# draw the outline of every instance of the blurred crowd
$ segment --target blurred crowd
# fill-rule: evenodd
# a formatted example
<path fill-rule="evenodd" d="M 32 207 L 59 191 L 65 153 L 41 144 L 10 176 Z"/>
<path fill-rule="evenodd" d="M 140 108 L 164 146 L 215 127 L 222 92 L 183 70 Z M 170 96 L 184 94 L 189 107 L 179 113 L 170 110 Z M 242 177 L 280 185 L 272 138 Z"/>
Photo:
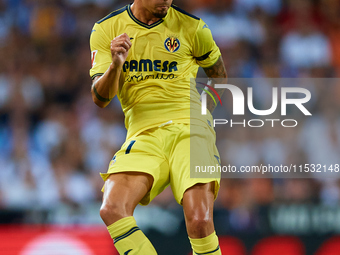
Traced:
<path fill-rule="evenodd" d="M 90 92 L 91 80 L 89 76 L 90 60 L 89 37 L 93 24 L 113 10 L 120 8 L 131 1 L 103 0 L 0 0 L 0 209 L 41 209 L 52 210 L 62 205 L 76 207 L 80 205 L 100 202 L 102 182 L 98 172 L 106 172 L 108 164 L 125 139 L 126 132 L 121 109 L 116 99 L 105 109 L 98 108 L 92 101 Z M 335 78 L 340 75 L 340 2 L 336 0 L 184 0 L 173 2 L 180 7 L 202 18 L 208 25 L 221 51 L 230 77 L 251 78 L 255 77 L 268 78 L 306 77 Z M 331 85 L 315 91 L 317 98 L 313 108 L 320 109 L 314 117 L 300 124 L 298 132 L 279 133 L 273 129 L 259 136 L 247 129 L 234 129 L 219 139 L 222 162 L 251 164 L 287 162 L 305 163 L 314 162 L 323 164 L 324 162 L 339 163 L 340 147 L 340 127 L 339 110 L 340 86 Z M 338 180 L 311 179 L 224 179 L 216 206 L 231 211 L 250 212 L 260 205 L 268 205 L 278 202 L 313 202 L 336 205 L 340 198 Z M 161 208 L 176 206 L 170 191 L 168 190 L 153 203 Z"/>

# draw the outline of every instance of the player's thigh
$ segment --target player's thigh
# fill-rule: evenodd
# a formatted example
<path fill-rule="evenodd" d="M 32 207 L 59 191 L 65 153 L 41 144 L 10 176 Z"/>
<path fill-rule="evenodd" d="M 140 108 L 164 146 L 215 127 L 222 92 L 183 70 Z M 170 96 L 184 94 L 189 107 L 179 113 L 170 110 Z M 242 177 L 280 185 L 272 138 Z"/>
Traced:
<path fill-rule="evenodd" d="M 214 193 L 215 185 L 214 181 L 207 183 L 198 183 L 193 186 L 189 188 L 184 192 L 183 197 L 182 203 L 185 217 L 188 218 L 197 216 L 201 219 L 201 215 L 198 214 L 203 214 L 203 217 L 212 219 L 213 208 L 214 202 Z"/>
<path fill-rule="evenodd" d="M 182 202 L 186 225 L 187 230 L 189 237 L 194 238 L 202 238 L 207 236 L 214 232 L 213 216 L 214 194 L 214 181 L 209 183 L 200 183 L 196 184 L 185 191 Z"/>
<path fill-rule="evenodd" d="M 193 170 L 195 165 L 215 165 L 219 163 L 217 159 L 219 156 L 215 143 L 215 138 L 213 130 L 205 127 L 189 127 L 189 125 L 183 125 L 183 133 L 176 141 L 174 149 L 170 159 L 170 178 L 171 186 L 176 200 L 180 205 L 182 202 L 183 194 L 190 188 L 199 183 L 213 183 L 214 198 L 216 199 L 219 187 L 220 178 L 215 176 L 205 175 L 201 178 L 192 178 L 191 173 Z"/>
<path fill-rule="evenodd" d="M 127 140 L 111 161 L 107 173 L 101 174 L 104 180 L 104 181 L 113 174 L 136 172 L 152 176 L 153 180 L 153 184 L 151 188 L 139 202 L 144 205 L 146 205 L 166 187 L 169 183 L 169 166 L 167 161 L 162 152 L 162 145 L 158 136 L 159 136 L 157 129 L 151 129 L 146 131 L 137 136 Z M 104 188 L 105 191 L 106 186 Z"/>
<path fill-rule="evenodd" d="M 134 210 L 137 205 L 142 199 L 150 190 L 153 184 L 153 177 L 149 174 L 137 172 L 125 172 L 121 173 L 115 173 L 110 175 L 105 182 L 105 186 L 104 190 L 103 199 L 102 209 L 104 209 L 104 215 L 103 220 L 109 225 L 123 217 L 132 216 Z M 105 212 L 111 216 L 105 218 Z"/>
<path fill-rule="evenodd" d="M 149 174 L 137 172 L 124 172 L 122 173 L 115 173 L 110 175 L 105 182 L 105 185 L 103 197 L 103 204 L 107 204 L 109 205 L 116 204 L 120 204 L 122 210 L 126 207 L 134 208 L 141 200 L 150 190 L 152 186 L 153 182 L 153 177 Z"/>

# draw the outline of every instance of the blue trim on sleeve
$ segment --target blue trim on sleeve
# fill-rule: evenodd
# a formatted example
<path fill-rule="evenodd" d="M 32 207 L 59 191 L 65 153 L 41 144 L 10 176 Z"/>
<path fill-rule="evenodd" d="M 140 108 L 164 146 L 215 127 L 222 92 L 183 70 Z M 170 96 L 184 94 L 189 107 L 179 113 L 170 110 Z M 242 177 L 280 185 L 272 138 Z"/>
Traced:
<path fill-rule="evenodd" d="M 129 154 L 131 150 L 132 147 L 136 141 L 137 140 L 132 140 L 128 146 L 125 152 L 125 154 Z"/>

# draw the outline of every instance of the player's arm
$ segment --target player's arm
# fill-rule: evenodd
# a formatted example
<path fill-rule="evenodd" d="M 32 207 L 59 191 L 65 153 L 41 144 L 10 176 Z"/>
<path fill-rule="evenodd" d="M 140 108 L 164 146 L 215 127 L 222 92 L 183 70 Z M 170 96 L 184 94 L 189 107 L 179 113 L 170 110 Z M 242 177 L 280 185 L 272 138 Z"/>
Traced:
<path fill-rule="evenodd" d="M 218 84 L 227 84 L 227 74 L 225 66 L 222 57 L 220 56 L 217 61 L 213 66 L 207 68 L 203 68 L 206 74 L 210 79 L 212 81 L 211 86 L 216 87 L 213 85 Z M 212 113 L 216 106 L 212 98 L 211 97 L 207 97 L 207 109 Z M 215 88 L 216 91 L 220 97 L 221 97 L 225 89 L 221 89 Z M 210 93 L 215 97 L 217 97 L 214 93 Z M 218 102 L 217 98 L 214 99 Z M 204 90 L 203 93 L 207 93 Z"/>
<path fill-rule="evenodd" d="M 93 100 L 95 104 L 102 108 L 107 106 L 113 98 L 117 93 L 119 87 L 120 77 L 123 65 L 128 55 L 128 52 L 132 45 L 129 36 L 125 33 L 118 36 L 111 41 L 110 49 L 112 58 L 112 61 L 108 68 L 103 75 L 95 77 L 92 83 L 91 91 Z"/>
<path fill-rule="evenodd" d="M 212 83 L 210 86 L 214 87 L 214 84 L 226 84 L 227 73 L 222 59 L 220 50 L 214 41 L 209 27 L 203 22 L 205 21 L 200 20 L 193 39 L 193 55 L 196 60 L 197 64 L 202 67 L 209 78 L 211 79 Z M 209 96 L 207 99 L 207 106 L 208 110 L 212 113 L 215 107 L 213 99 Z M 220 97 L 222 94 L 224 89 L 215 89 Z M 210 93 L 216 97 L 215 93 Z M 204 90 L 203 93 L 207 93 Z"/>

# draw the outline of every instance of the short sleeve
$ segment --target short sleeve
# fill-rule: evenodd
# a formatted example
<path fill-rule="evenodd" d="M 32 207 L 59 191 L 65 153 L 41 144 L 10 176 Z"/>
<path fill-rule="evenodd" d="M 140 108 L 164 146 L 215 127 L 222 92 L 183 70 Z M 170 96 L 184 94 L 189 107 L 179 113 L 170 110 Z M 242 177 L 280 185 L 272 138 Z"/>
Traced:
<path fill-rule="evenodd" d="M 213 39 L 211 32 L 211 31 L 208 26 L 204 23 L 204 21 L 200 19 L 198 27 L 194 38 L 193 47 L 193 55 L 198 65 L 204 68 L 209 67 L 215 64 L 221 55 L 220 51 L 218 47 Z"/>
<path fill-rule="evenodd" d="M 112 58 L 110 50 L 110 45 L 111 41 L 110 39 L 105 33 L 101 27 L 97 22 L 93 27 L 90 38 L 91 58 L 91 62 L 92 66 L 90 70 L 90 75 L 93 80 L 96 76 L 103 75 L 108 68 L 112 61 Z"/>

